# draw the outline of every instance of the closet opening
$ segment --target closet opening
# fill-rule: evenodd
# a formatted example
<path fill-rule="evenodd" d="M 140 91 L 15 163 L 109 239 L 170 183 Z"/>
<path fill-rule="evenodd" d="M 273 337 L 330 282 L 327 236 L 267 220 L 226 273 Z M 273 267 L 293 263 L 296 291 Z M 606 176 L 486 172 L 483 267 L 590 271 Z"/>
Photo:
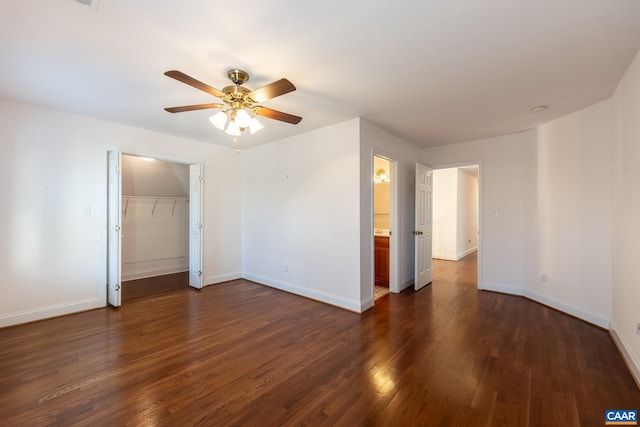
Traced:
<path fill-rule="evenodd" d="M 121 195 L 121 254 L 122 302 L 177 290 L 189 288 L 189 205 L 190 165 L 126 154 L 122 153 L 121 167 L 122 190 Z"/>

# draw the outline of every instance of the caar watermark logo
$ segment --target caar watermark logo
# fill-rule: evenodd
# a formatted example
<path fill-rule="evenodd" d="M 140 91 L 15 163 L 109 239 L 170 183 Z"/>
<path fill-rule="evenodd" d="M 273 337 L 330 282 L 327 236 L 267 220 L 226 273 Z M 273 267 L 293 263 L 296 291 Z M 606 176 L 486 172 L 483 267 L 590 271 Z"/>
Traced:
<path fill-rule="evenodd" d="M 605 425 L 638 425 L 637 410 L 605 410 Z"/>

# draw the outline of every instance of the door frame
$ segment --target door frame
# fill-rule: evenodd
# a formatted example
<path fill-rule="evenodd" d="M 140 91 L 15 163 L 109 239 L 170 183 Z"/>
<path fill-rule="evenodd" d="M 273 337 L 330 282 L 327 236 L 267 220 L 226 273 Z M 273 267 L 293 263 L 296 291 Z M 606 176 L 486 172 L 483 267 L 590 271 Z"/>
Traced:
<path fill-rule="evenodd" d="M 191 161 L 183 159 L 178 159 L 161 154 L 132 150 L 124 150 L 118 147 L 114 147 L 106 149 L 107 163 L 109 166 L 109 157 L 111 152 L 118 153 L 120 158 L 123 154 L 141 157 L 148 157 L 167 162 L 185 164 L 191 166 L 198 165 L 202 178 L 204 177 L 204 163 L 197 161 Z M 199 189 L 200 199 L 199 209 L 200 213 L 199 218 L 202 222 L 204 212 L 203 179 L 200 179 L 200 185 Z M 189 249 L 190 271 L 192 264 L 191 260 L 193 255 L 192 250 L 192 216 L 190 212 L 189 231 Z M 203 243 L 202 233 L 199 233 L 199 248 L 200 269 L 202 266 L 204 242 Z M 111 271 L 116 267 L 111 263 L 114 261 L 107 256 L 106 262 L 107 272 Z M 108 199 L 106 209 L 107 224 L 111 224 Z M 119 214 L 119 218 L 115 221 L 120 228 L 122 223 L 122 210 L 120 207 Z M 190 284 L 191 287 L 202 288 L 203 274 L 199 273 L 199 287 Z M 107 280 L 107 294 L 105 298 L 106 305 L 110 305 L 109 298 L 109 283 Z M 107 199 L 111 189 L 111 182 L 107 179 L 107 189 L 106 193 Z M 120 306 L 122 287 L 120 282 L 118 292 L 120 295 L 116 300 Z M 190 166 L 190 181 L 189 196 L 192 197 L 191 168 Z M 107 247 L 109 246 L 111 233 L 107 232 Z M 121 271 L 121 265 L 117 265 L 117 271 Z M 190 199 L 189 205 L 191 210 L 193 205 Z M 200 230 L 203 224 L 200 224 Z M 121 264 L 121 258 L 118 262 Z M 121 282 L 121 273 L 119 279 Z M 110 171 L 108 166 L 107 172 Z M 121 168 L 119 173 L 121 174 Z"/>
<path fill-rule="evenodd" d="M 374 159 L 376 157 L 382 158 L 389 162 L 390 192 L 390 226 L 391 234 L 389 238 L 389 291 L 392 293 L 400 293 L 399 274 L 399 218 L 398 175 L 398 161 L 389 153 L 373 148 L 371 158 L 370 182 L 371 200 L 371 228 L 370 232 L 371 240 L 371 295 L 374 295 L 375 280 L 374 229 L 374 186 L 373 177 L 375 172 Z"/>
<path fill-rule="evenodd" d="M 107 162 L 108 166 L 107 177 L 107 251 L 107 288 L 106 303 L 116 307 L 121 305 L 122 261 L 121 252 L 122 200 L 122 176 L 121 172 L 122 158 L 122 151 L 107 151 Z"/>
<path fill-rule="evenodd" d="M 445 164 L 431 165 L 432 170 L 469 167 L 474 166 L 478 166 L 478 240 L 477 263 L 477 289 L 482 290 L 483 289 L 483 217 L 483 202 L 484 196 L 483 192 L 484 182 L 484 166 L 482 160 L 475 160 L 477 161 L 458 162 Z"/>

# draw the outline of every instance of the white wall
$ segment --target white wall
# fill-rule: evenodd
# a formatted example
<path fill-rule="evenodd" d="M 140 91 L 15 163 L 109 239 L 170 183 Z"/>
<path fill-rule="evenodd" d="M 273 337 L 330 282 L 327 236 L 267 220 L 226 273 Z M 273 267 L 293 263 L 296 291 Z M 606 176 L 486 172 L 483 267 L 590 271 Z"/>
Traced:
<path fill-rule="evenodd" d="M 477 178 L 459 168 L 448 168 L 446 169 L 436 169 L 432 172 L 434 177 L 433 196 L 433 258 L 456 261 L 477 250 L 478 185 Z"/>
<path fill-rule="evenodd" d="M 9 325 L 106 305 L 106 205 L 107 149 L 117 149 L 130 153 L 184 162 L 204 162 L 205 176 L 204 192 L 205 206 L 204 269 L 206 284 L 218 279 L 239 277 L 241 273 L 240 220 L 241 206 L 238 194 L 241 189 L 239 180 L 225 179 L 238 173 L 239 160 L 233 149 L 193 141 L 6 100 L 0 100 L 0 176 L 5 184 L 0 190 L 0 197 L 4 201 L 0 216 L 0 270 L 4 274 L 0 286 L 0 326 Z"/>
<path fill-rule="evenodd" d="M 612 164 L 613 194 L 613 259 L 612 316 L 611 322 L 612 334 L 624 352 L 627 360 L 634 370 L 636 380 L 640 385 L 640 336 L 637 332 L 637 326 L 640 322 L 640 270 L 638 266 L 638 244 L 640 240 L 640 85 L 640 52 L 634 60 L 617 88 L 613 98 L 614 119 L 613 160 Z"/>
<path fill-rule="evenodd" d="M 400 210 L 398 224 L 399 284 L 403 288 L 413 283 L 413 212 L 415 161 L 418 149 L 366 121 L 355 119 L 243 151 L 243 262 L 244 278 L 359 312 L 373 306 L 373 188 L 372 184 L 373 154 L 379 154 L 398 161 L 395 183 Z"/>
<path fill-rule="evenodd" d="M 122 280 L 124 281 L 175 273 L 189 270 L 188 246 L 189 236 L 189 193 L 190 169 L 188 164 L 177 163 L 158 160 L 149 161 L 142 157 L 122 155 L 122 213 Z"/>
<path fill-rule="evenodd" d="M 611 191 L 609 146 L 611 133 L 610 103 L 606 101 L 532 130 L 496 138 L 423 150 L 423 160 L 435 166 L 480 160 L 482 164 L 484 202 L 481 227 L 483 256 L 480 288 L 523 295 L 607 328 L 611 312 Z M 541 280 L 544 272 L 547 281 Z"/>
<path fill-rule="evenodd" d="M 448 168 L 433 170 L 433 257 L 438 259 L 451 260 L 457 260 L 457 233 L 458 211 L 458 172 L 457 168 Z"/>
<path fill-rule="evenodd" d="M 457 236 L 457 260 L 476 251 L 478 243 L 478 180 L 477 176 L 472 175 L 459 167 L 458 172 L 458 213 Z"/>
<path fill-rule="evenodd" d="M 391 292 L 398 292 L 413 284 L 415 241 L 412 232 L 414 228 L 415 192 L 415 167 L 420 151 L 414 146 L 367 121 L 360 119 L 360 234 L 362 238 L 360 246 L 361 286 L 360 293 L 364 309 L 373 306 L 373 258 L 372 187 L 373 155 L 377 154 L 395 160 L 397 165 L 392 183 L 393 190 L 396 194 L 398 209 L 396 213 L 397 226 L 391 225 L 393 234 L 390 243 L 396 242 L 398 258 L 397 287 L 391 286 Z"/>
<path fill-rule="evenodd" d="M 479 164 L 481 182 L 483 186 L 482 221 L 480 228 L 482 239 L 482 252 L 479 282 L 480 288 L 518 294 L 522 294 L 524 288 L 536 280 L 537 253 L 536 178 L 536 130 L 532 130 L 509 135 L 422 150 L 421 156 L 422 162 L 435 168 L 445 168 L 461 164 Z"/>
<path fill-rule="evenodd" d="M 356 311 L 360 311 L 360 269 L 359 138 L 359 120 L 355 119 L 242 151 L 243 173 L 243 277 L 271 286 Z"/>
<path fill-rule="evenodd" d="M 125 281 L 189 271 L 189 200 L 185 197 L 158 197 L 124 196 L 122 204 L 123 208 L 121 242 L 121 278 Z"/>
<path fill-rule="evenodd" d="M 122 194 L 126 196 L 144 196 L 189 197 L 189 165 L 180 163 L 170 162 L 160 160 L 148 161 L 141 157 L 126 155 L 122 155 Z"/>
<path fill-rule="evenodd" d="M 608 328 L 611 315 L 612 246 L 611 179 L 611 101 L 606 101 L 540 126 L 538 130 L 538 263 L 539 278 L 527 287 L 528 296 L 599 325 Z"/>

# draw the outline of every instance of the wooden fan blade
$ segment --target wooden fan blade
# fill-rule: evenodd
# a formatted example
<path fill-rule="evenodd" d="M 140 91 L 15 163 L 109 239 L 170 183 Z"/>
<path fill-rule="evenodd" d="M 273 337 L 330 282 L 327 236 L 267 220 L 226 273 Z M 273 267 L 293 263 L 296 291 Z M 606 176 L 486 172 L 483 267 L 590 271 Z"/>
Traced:
<path fill-rule="evenodd" d="M 189 76 L 179 71 L 175 70 L 171 70 L 164 73 L 167 76 L 198 89 L 215 96 L 221 98 L 225 96 L 224 93 L 212 87 Z"/>
<path fill-rule="evenodd" d="M 250 92 L 248 96 L 257 103 L 260 103 L 266 100 L 274 98 L 296 90 L 296 87 L 287 79 L 284 78 L 277 81 Z"/>
<path fill-rule="evenodd" d="M 202 104 L 192 105 L 186 106 L 172 107 L 165 108 L 165 110 L 171 113 L 175 113 L 189 111 L 205 109 L 216 108 L 221 108 L 225 106 L 225 104 L 215 103 L 211 103 L 207 104 Z"/>
<path fill-rule="evenodd" d="M 302 117 L 297 116 L 282 112 L 272 109 L 264 107 L 259 107 L 255 112 L 255 114 L 272 119 L 281 121 L 286 122 L 292 124 L 298 124 L 302 119 Z"/>

